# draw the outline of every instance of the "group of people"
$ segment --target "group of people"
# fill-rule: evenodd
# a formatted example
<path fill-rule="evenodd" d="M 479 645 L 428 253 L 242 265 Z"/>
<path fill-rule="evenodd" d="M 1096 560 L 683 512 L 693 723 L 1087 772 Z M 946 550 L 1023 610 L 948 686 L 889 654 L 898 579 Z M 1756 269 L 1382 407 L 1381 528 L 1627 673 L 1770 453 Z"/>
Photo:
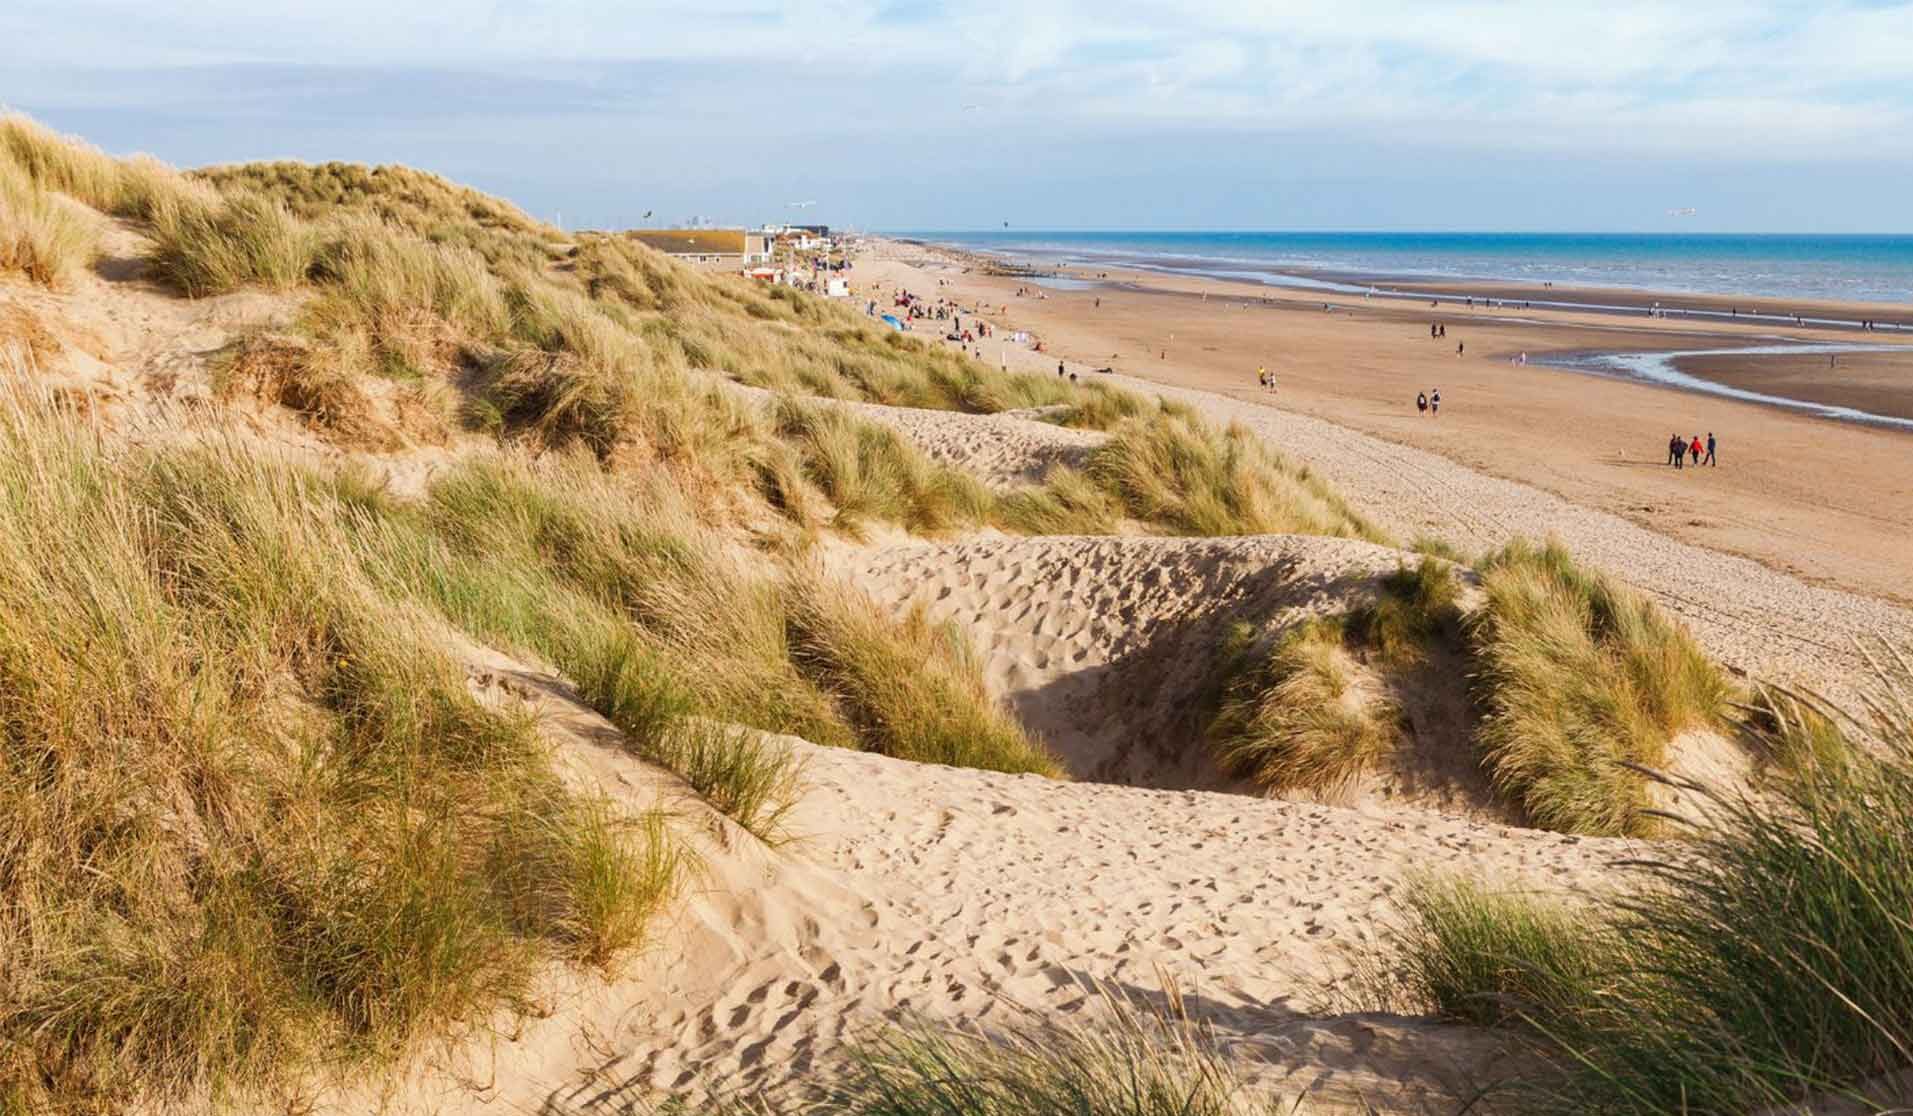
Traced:
<path fill-rule="evenodd" d="M 1441 400 L 1440 390 L 1437 386 L 1432 392 L 1432 396 L 1428 393 L 1418 393 L 1416 401 L 1419 414 L 1431 414 L 1435 417 L 1438 417 Z"/>
<path fill-rule="evenodd" d="M 1700 437 L 1697 433 L 1689 440 L 1676 433 L 1671 436 L 1668 444 L 1669 464 L 1678 469 L 1683 467 L 1684 459 L 1691 458 L 1691 463 L 1697 467 L 1703 464 L 1703 450 L 1705 464 L 1716 467 L 1716 441 L 1713 432 L 1708 432 L 1704 446 Z"/>
<path fill-rule="evenodd" d="M 1264 390 L 1271 392 L 1276 391 L 1276 374 L 1265 367 L 1258 367 L 1257 373 L 1259 386 Z"/>

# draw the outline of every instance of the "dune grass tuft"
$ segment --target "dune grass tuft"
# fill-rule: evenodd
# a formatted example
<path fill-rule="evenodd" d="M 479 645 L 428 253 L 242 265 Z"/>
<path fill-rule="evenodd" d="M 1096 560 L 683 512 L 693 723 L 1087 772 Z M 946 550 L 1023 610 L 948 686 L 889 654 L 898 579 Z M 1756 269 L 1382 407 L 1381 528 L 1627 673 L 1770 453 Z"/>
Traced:
<path fill-rule="evenodd" d="M 1103 535 L 1115 533 L 1123 521 L 1124 511 L 1120 502 L 1088 475 L 1067 465 L 1056 464 L 1046 472 L 1040 485 L 1011 490 L 998 496 L 992 518 L 1001 527 L 1034 535 Z"/>
<path fill-rule="evenodd" d="M 1239 426 L 1221 431 L 1195 415 L 1165 412 L 1143 419 L 1129 419 L 1112 430 L 1107 442 L 1094 451 L 1087 472 L 1120 500 L 1130 516 L 1182 535 L 1236 535 L 1296 533 L 1386 541 L 1383 535 L 1348 506 L 1333 489 L 1303 467 L 1285 460 Z"/>
<path fill-rule="evenodd" d="M 1346 642 L 1348 633 L 1343 618 L 1323 618 L 1299 624 L 1281 636 L 1272 649 L 1258 653 L 1242 647 L 1254 640 L 1253 630 L 1243 625 L 1232 638 L 1239 662 L 1225 667 L 1226 682 L 1222 703 L 1208 731 L 1212 748 L 1223 767 L 1272 791 L 1300 789 L 1328 791 L 1345 786 L 1385 758 L 1400 742 L 1400 710 L 1387 696 L 1365 694 L 1355 685 Z"/>
<path fill-rule="evenodd" d="M 1653 831 L 1645 777 L 1628 765 L 1665 767 L 1669 740 L 1683 730 L 1722 726 L 1733 694 L 1731 685 L 1688 633 L 1637 593 L 1579 566 L 1559 543 L 1535 544 L 1517 541 L 1487 560 L 1479 571 L 1487 602 L 1473 618 L 1471 638 L 1478 665 L 1477 681 L 1484 711 L 1480 734 L 1485 766 L 1497 788 L 1543 827 L 1584 834 L 1643 835 Z"/>
<path fill-rule="evenodd" d="M 1349 616 L 1350 637 L 1390 664 L 1405 665 L 1421 661 L 1436 642 L 1459 646 L 1461 640 L 1460 583 L 1453 564 L 1426 555 L 1411 568 L 1404 563 L 1384 579 L 1375 601 L 1352 611 Z"/>
<path fill-rule="evenodd" d="M 95 434 L 44 406 L 11 400 L 0 414 L 0 640 L 0 970 L 0 1092 L 31 1109 L 123 1110 L 133 1096 L 175 1097 L 271 1088 L 313 1068 L 386 1062 L 516 1002 L 540 961 L 567 955 L 594 962 L 631 943 L 671 887 L 671 854 L 649 843 L 659 834 L 572 799 L 559 782 L 525 712 L 479 702 L 430 617 L 384 592 L 351 561 L 345 508 L 330 489 L 281 464 L 227 448 L 109 455 Z"/>
<path fill-rule="evenodd" d="M 12 272 L 47 288 L 64 288 L 91 263 L 96 236 L 90 223 L 10 163 L 0 159 L 0 275 Z"/>
<path fill-rule="evenodd" d="M 181 198 L 156 207 L 150 218 L 153 245 L 148 260 L 151 274 L 189 297 L 219 295 L 253 284 L 284 291 L 305 282 L 314 263 L 319 241 L 311 228 L 293 217 L 276 202 L 258 195 L 236 194 L 212 200 Z"/>
<path fill-rule="evenodd" d="M 1626 945 L 1584 905 L 1528 892 L 1494 888 L 1460 876 L 1422 876 L 1413 880 L 1402 894 L 1403 919 L 1388 930 L 1387 959 L 1378 967 L 1364 965 L 1364 993 L 1391 1010 L 1429 1011 L 1446 1019 L 1482 1026 L 1521 1025 L 1548 1029 L 1558 1021 L 1596 1010 L 1603 987 L 1626 964 Z"/>
<path fill-rule="evenodd" d="M 1016 773 L 1061 774 L 1057 761 L 988 695 L 979 666 L 967 642 L 953 629 L 933 625 L 917 610 L 900 622 L 889 621 L 862 593 L 811 574 L 797 574 L 792 581 L 790 621 L 794 654 L 801 667 L 841 701 L 864 749 L 914 761 Z"/>
<path fill-rule="evenodd" d="M 844 1067 L 801 1099 L 761 1101 L 739 1110 L 760 1115 L 827 1112 L 858 1116 L 1202 1116 L 1272 1116 L 1293 1110 L 1273 1096 L 1243 1081 L 1211 1031 L 1178 1010 L 1182 1001 L 1170 990 L 1171 1011 L 1157 1014 L 1112 994 L 1102 993 L 1094 1019 L 1042 1027 L 1033 1022 L 987 1033 L 937 1028 L 923 1023 L 901 1027 L 856 1046 Z"/>
<path fill-rule="evenodd" d="M 1676 850 L 1631 861 L 1635 884 L 1571 913 L 1522 895 L 1497 895 L 1463 882 L 1411 891 L 1406 926 L 1388 941 L 1395 972 L 1420 1006 L 1480 1022 L 1515 1022 L 1555 1067 L 1529 1084 L 1549 1111 L 1601 1113 L 1742 1113 L 1844 1099 L 1878 1108 L 1896 1099 L 1889 1086 L 1913 1061 L 1913 858 L 1913 671 L 1902 654 L 1890 651 L 1876 690 L 1858 712 L 1818 711 L 1844 748 L 1840 762 L 1803 765 L 1759 794 L 1716 788 Z"/>
<path fill-rule="evenodd" d="M 932 462 L 893 431 L 841 408 L 784 398 L 778 401 L 774 422 L 776 433 L 795 447 L 806 475 L 836 508 L 836 525 L 853 531 L 866 519 L 888 520 L 928 534 L 983 522 L 991 511 L 992 494 L 966 473 Z"/>

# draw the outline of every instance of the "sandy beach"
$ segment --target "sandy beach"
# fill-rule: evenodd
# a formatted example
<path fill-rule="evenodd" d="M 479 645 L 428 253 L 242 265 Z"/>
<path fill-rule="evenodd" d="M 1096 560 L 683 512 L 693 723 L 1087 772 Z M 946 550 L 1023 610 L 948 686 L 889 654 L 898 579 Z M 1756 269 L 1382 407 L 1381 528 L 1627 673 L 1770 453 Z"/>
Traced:
<path fill-rule="evenodd" d="M 1669 538 L 1752 560 L 1811 582 L 1902 602 L 1910 600 L 1905 540 L 1913 529 L 1913 439 L 1903 433 L 1820 419 L 1767 406 L 1538 365 L 1545 354 L 1724 348 L 1735 344 L 1852 343 L 1853 331 L 1665 319 L 1579 312 L 1416 305 L 1218 280 L 1109 269 L 1071 274 L 1109 279 L 1077 290 L 1045 290 L 1022 278 L 985 275 L 959 254 L 889 242 L 860 267 L 859 281 L 986 305 L 1003 331 L 1028 330 L 1046 351 L 992 341 L 983 347 L 985 359 L 1052 372 L 1058 359 L 1082 376 L 1102 367 L 1153 384 L 1202 390 L 1260 408 L 1316 418 L 1546 491 L 1576 505 L 1619 516 Z M 1862 381 L 1840 393 L 1818 388 L 1816 398 L 1850 400 L 1863 384 L 1868 400 L 1888 413 L 1901 413 L 1913 397 L 1913 379 L 1896 381 L 1895 370 L 1913 363 L 1910 353 L 1841 358 Z M 1711 433 L 1718 439 L 1721 466 L 1696 472 L 1665 466 L 1668 437 Z M 1773 375 L 1764 359 L 1758 367 L 1710 365 L 1708 374 L 1769 391 Z M 1439 420 L 1416 415 L 1414 396 L 1439 387 L 1444 402 Z M 1258 366 L 1278 374 L 1276 394 L 1257 389 Z M 1310 464 L 1333 474 L 1339 465 L 1333 453 Z M 1427 336 L 1431 321 L 1446 325 L 1445 340 Z M 1042 297 L 1016 297 L 1020 286 Z"/>

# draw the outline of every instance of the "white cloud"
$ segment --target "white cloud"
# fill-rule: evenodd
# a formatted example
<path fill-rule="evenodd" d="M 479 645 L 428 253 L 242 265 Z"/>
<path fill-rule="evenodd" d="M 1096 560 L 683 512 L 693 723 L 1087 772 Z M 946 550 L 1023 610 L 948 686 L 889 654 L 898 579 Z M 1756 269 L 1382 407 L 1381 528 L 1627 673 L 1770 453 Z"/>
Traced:
<path fill-rule="evenodd" d="M 909 19 L 891 21 L 891 0 L 712 0 L 694 5 L 590 0 L 486 0 L 399 4 L 386 0 L 330 0 L 324 5 L 253 0 L 206 0 L 165 10 L 121 0 L 12 0 L 0 14 L 0 66 L 144 67 L 244 63 L 536 70 L 605 63 L 649 62 L 729 67 L 747 81 L 754 66 L 804 70 L 804 81 L 765 92 L 768 106 L 798 122 L 839 113 L 844 96 L 907 106 L 919 124 L 940 128 L 1001 123 L 961 112 L 974 103 L 1063 126 L 1359 127 L 1384 135 L 1452 134 L 1460 144 L 1488 137 L 1538 148 L 1599 141 L 1622 151 L 1832 152 L 1863 139 L 1887 153 L 1913 153 L 1913 4 L 1611 0 L 1601 3 L 1504 3 L 1485 0 L 1339 0 L 1335 3 L 1192 0 L 1173 6 L 1129 0 L 980 0 L 912 6 Z"/>

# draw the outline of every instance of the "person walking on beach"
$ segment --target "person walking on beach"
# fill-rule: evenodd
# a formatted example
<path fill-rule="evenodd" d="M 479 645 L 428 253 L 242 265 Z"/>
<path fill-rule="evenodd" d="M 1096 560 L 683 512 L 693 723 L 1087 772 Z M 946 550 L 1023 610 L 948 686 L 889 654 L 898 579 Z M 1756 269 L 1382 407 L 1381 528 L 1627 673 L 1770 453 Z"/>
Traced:
<path fill-rule="evenodd" d="M 1669 462 L 1677 469 L 1683 468 L 1684 450 L 1684 443 L 1677 433 L 1671 435 L 1668 445 L 1669 457 Z"/>
<path fill-rule="evenodd" d="M 1703 450 L 1702 444 L 1698 434 L 1693 436 L 1689 449 L 1693 465 L 1699 466 Z"/>
<path fill-rule="evenodd" d="M 1433 390 L 1430 400 L 1431 416 L 1438 417 L 1441 400 L 1441 394 L 1438 387 Z"/>
<path fill-rule="evenodd" d="M 1462 356 L 1465 348 L 1465 341 L 1458 342 L 1456 354 L 1458 358 Z"/>
<path fill-rule="evenodd" d="M 1429 406 L 1429 401 L 1426 393 L 1422 392 L 1417 395 L 1416 403 L 1419 415 L 1426 416 Z"/>
<path fill-rule="evenodd" d="M 1708 432 L 1706 440 L 1706 450 L 1705 463 L 1711 467 L 1717 467 L 1717 463 L 1715 455 L 1715 447 L 1716 445 L 1714 433 Z"/>

